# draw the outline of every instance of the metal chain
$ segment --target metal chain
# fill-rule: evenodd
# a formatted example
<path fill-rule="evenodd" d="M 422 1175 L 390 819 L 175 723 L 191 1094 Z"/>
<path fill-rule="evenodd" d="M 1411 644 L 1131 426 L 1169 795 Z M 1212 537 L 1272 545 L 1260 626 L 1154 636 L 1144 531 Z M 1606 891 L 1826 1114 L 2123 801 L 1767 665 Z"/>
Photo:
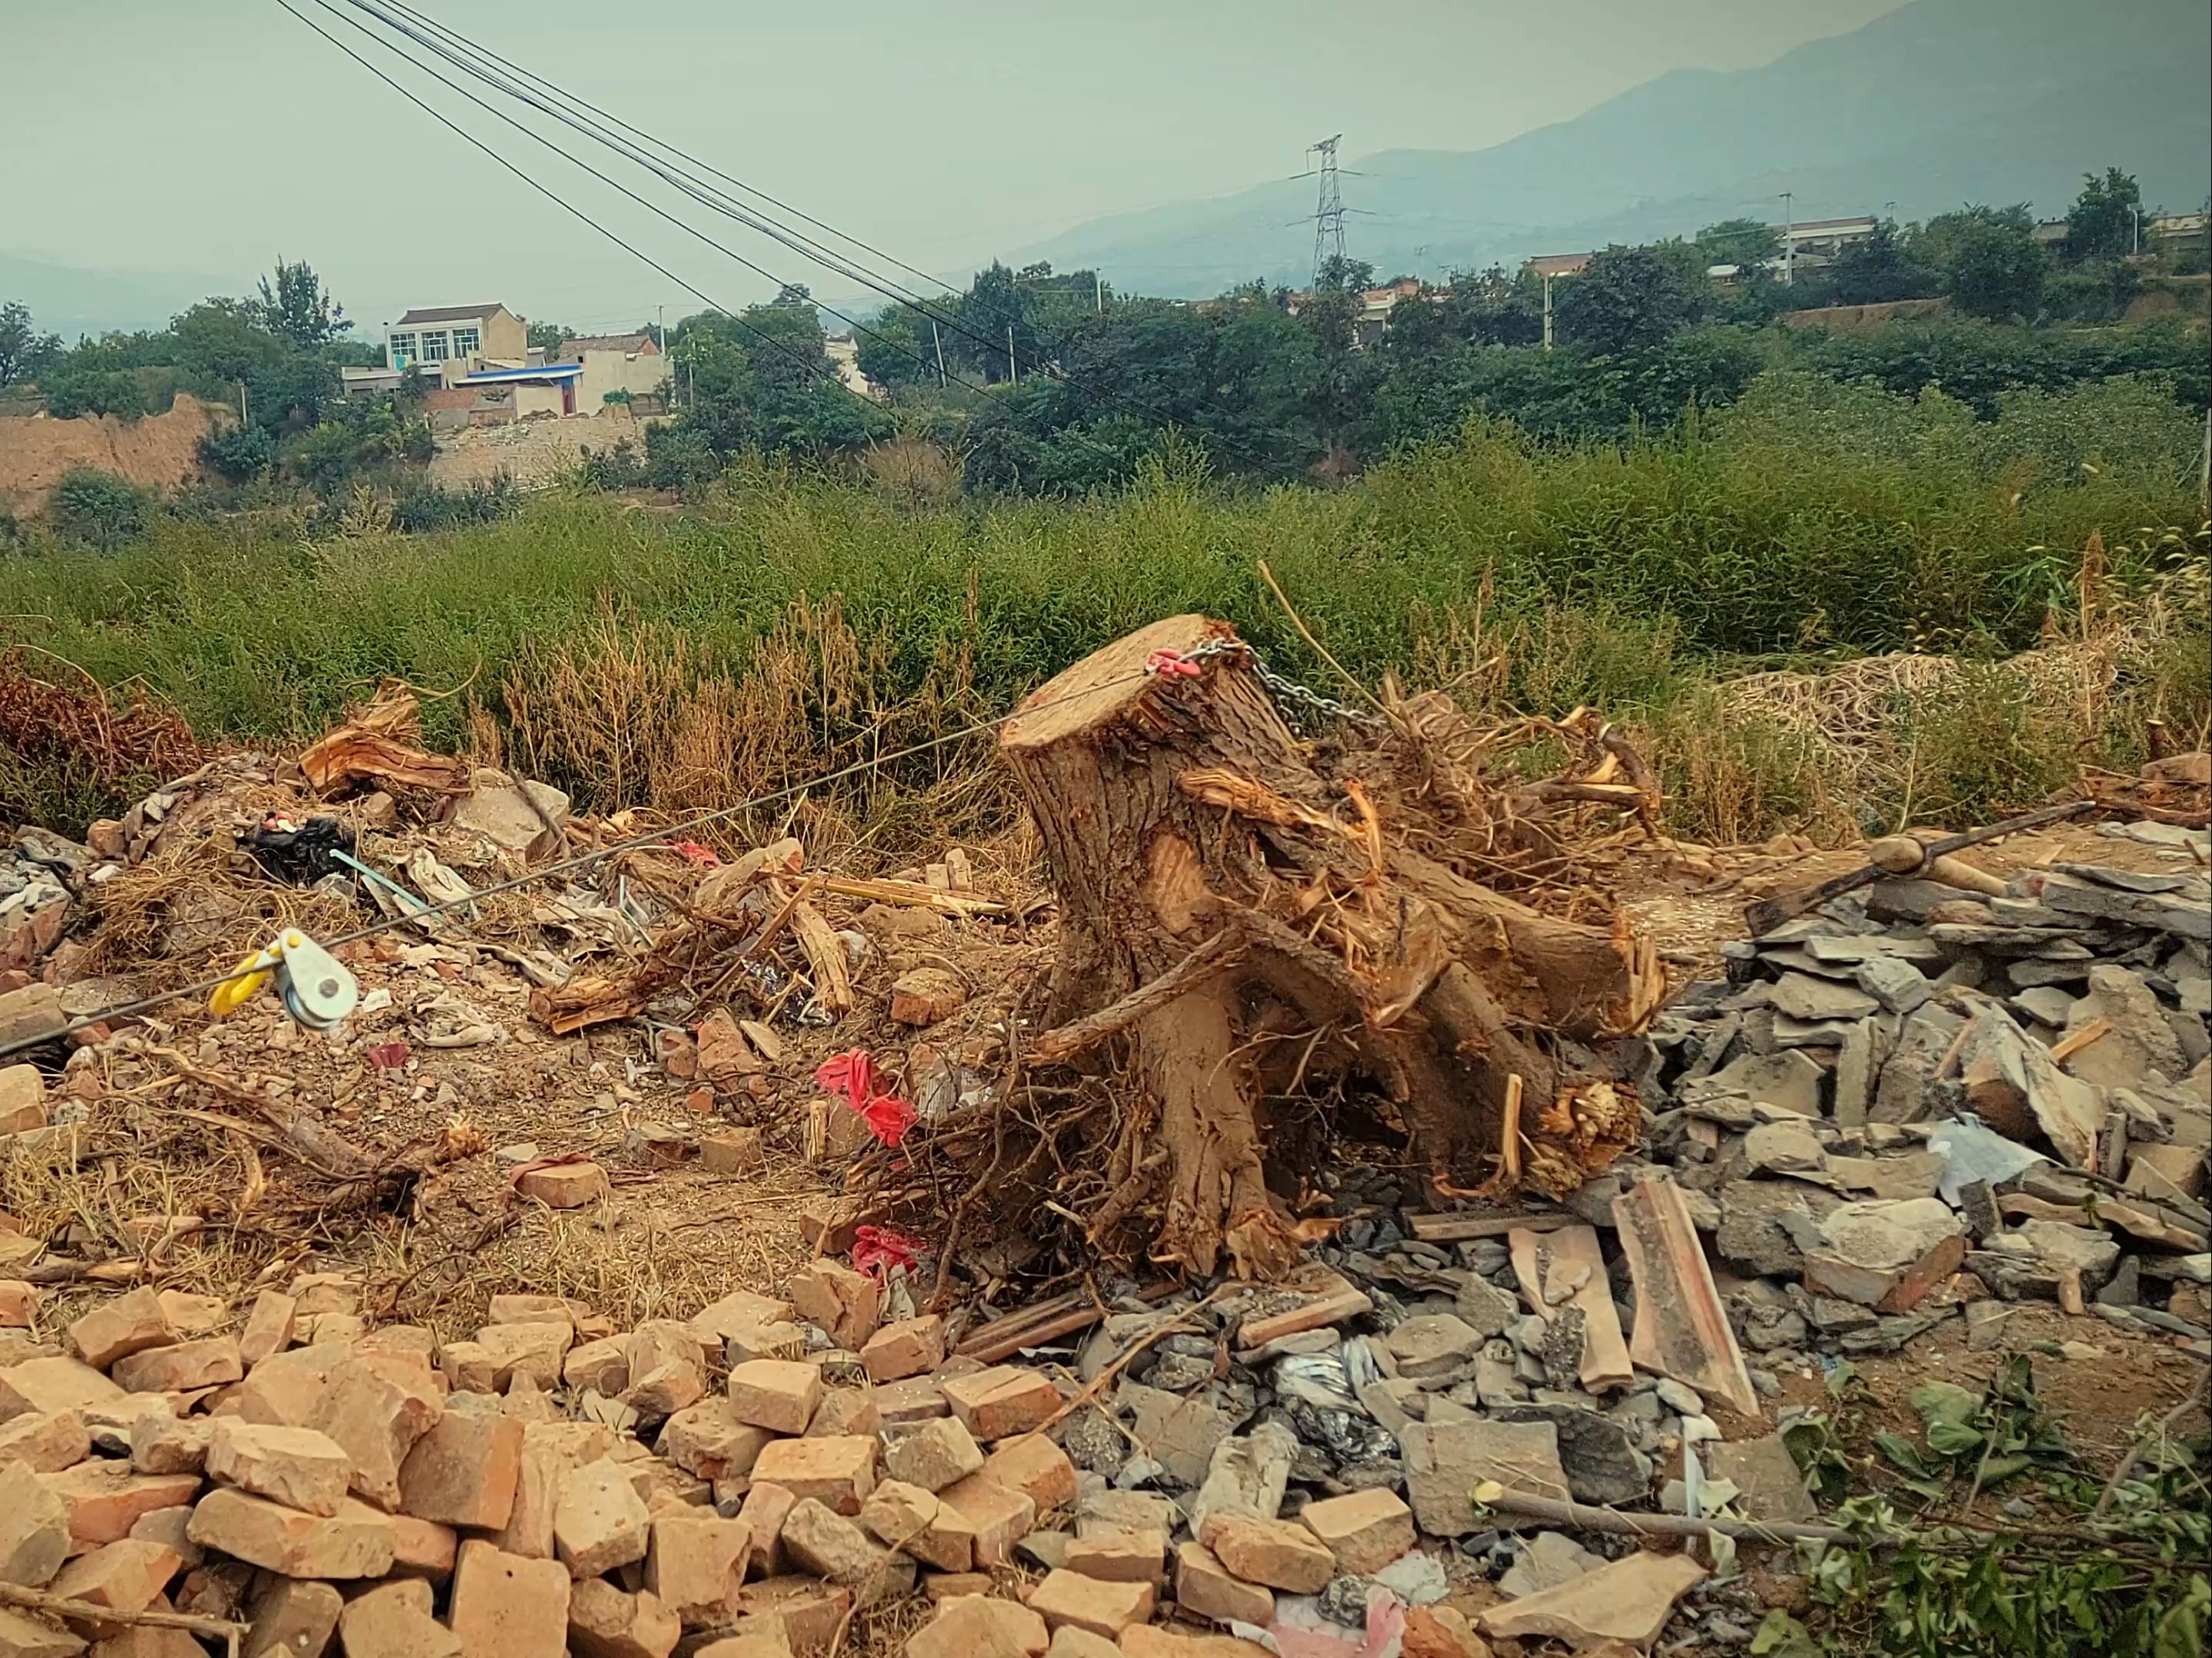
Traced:
<path fill-rule="evenodd" d="M 1182 654 L 1183 660 L 1198 663 L 1234 653 L 1243 653 L 1255 675 L 1275 698 L 1287 721 L 1297 728 L 1304 728 L 1297 711 L 1301 710 L 1323 722 L 1335 720 L 1376 727 L 1385 723 L 1375 715 L 1322 695 L 1271 669 L 1254 646 L 1232 635 L 1224 635 L 1204 641 Z"/>

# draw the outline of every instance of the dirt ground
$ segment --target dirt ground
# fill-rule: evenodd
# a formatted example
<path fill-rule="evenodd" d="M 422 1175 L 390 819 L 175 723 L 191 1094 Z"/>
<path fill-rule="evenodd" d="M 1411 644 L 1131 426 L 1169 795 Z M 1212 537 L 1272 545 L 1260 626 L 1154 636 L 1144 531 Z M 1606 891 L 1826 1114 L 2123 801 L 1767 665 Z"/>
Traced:
<path fill-rule="evenodd" d="M 70 470 L 84 466 L 114 474 L 140 486 L 167 490 L 199 477 L 198 446 L 201 439 L 227 420 L 230 411 L 179 392 L 170 410 L 130 422 L 103 415 L 62 420 L 45 417 L 0 419 L 0 506 L 33 513 L 41 511 L 52 488 Z"/>

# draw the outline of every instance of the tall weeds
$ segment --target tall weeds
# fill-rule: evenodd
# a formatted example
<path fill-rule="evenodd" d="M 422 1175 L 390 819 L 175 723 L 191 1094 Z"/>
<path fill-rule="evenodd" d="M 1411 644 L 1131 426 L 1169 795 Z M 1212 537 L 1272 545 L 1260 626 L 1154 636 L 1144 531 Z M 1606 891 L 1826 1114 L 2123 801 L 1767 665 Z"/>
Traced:
<path fill-rule="evenodd" d="M 1977 423 L 1932 396 L 1912 403 L 1861 387 L 1778 386 L 1686 432 L 1617 449 L 1551 451 L 1480 421 L 1340 490 L 1227 491 L 1170 447 L 1127 490 L 1073 502 L 938 501 L 931 491 L 838 483 L 760 463 L 736 467 L 695 511 L 665 517 L 600 495 L 554 495 L 503 521 L 422 536 L 366 533 L 305 545 L 277 525 L 161 521 L 145 541 L 109 557 L 48 545 L 0 560 L 0 629 L 176 705 L 204 738 L 308 737 L 380 674 L 471 691 L 427 709 L 433 740 L 505 756 L 595 805 L 716 805 L 935 738 L 995 713 L 1077 656 L 1160 616 L 1193 610 L 1228 618 L 1285 672 L 1325 677 L 1255 574 L 1265 559 L 1339 659 L 1362 678 L 1446 684 L 1479 706 L 1557 713 L 1584 701 L 1644 726 L 1674 786 L 1683 832 L 1726 841 L 1796 827 L 1832 836 L 1917 815 L 1971 816 L 2033 793 L 2077 760 L 2140 755 L 2147 720 L 2201 732 L 2209 698 L 2201 574 L 2209 541 L 2185 456 L 2197 432 L 2116 381 Z M 804 803 L 799 821 L 879 845 L 1004 813 L 975 770 L 988 744 L 968 742 Z M 1864 654 L 1918 652 L 1958 659 L 1942 684 L 1881 693 L 1874 737 L 1848 740 L 1725 687 L 1763 668 L 1819 673 Z M 2096 666 L 2094 689 L 2009 694 L 1993 664 L 2064 649 Z M 2081 563 L 2094 536 L 2109 548 L 2085 603 Z"/>

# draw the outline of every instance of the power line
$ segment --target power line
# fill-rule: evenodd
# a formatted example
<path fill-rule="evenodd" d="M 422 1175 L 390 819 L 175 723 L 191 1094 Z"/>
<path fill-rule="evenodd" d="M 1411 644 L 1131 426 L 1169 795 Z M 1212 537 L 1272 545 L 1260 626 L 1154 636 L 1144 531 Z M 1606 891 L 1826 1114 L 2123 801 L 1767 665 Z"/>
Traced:
<path fill-rule="evenodd" d="M 730 316 L 731 319 L 826 381 L 832 380 L 850 395 L 873 408 L 873 404 L 833 376 L 824 374 L 795 349 L 725 309 L 714 299 L 569 202 L 454 121 L 299 10 L 288 0 L 276 0 L 281 8 L 382 82 L 543 196 L 716 311 Z"/>
<path fill-rule="evenodd" d="M 631 160 L 689 197 L 775 240 L 824 268 L 945 326 L 994 358 L 1000 345 L 995 336 L 981 333 L 957 315 L 820 242 L 703 184 L 689 168 L 700 169 L 913 275 L 933 282 L 939 279 L 814 217 L 610 113 L 399 0 L 346 0 L 346 3 L 369 15 L 480 82 Z M 1093 403 L 1162 425 L 1176 423 L 1170 411 L 1085 382 L 1051 362 L 1039 361 L 1032 368 Z M 855 330 L 915 361 L 925 372 L 942 366 L 827 304 L 820 307 Z M 666 161 L 573 111 L 580 107 L 676 160 Z M 761 268 L 664 212 L 660 215 L 757 271 Z M 501 117 L 611 185 L 613 181 L 504 114 Z M 1249 459 L 1267 458 L 1218 432 L 1207 434 L 1227 447 L 1243 450 Z M 1009 378 L 1018 372 L 1012 344 L 1008 344 Z M 453 84 L 427 65 L 416 64 L 447 85 Z M 972 390 L 985 390 L 957 374 L 951 376 Z M 1012 321 L 1014 315 L 987 304 L 984 307 Z M 514 76 L 544 90 L 542 94 L 515 81 Z M 485 68 L 487 62 L 512 73 L 503 75 Z M 487 108 L 464 88 L 453 88 Z M 1232 413 L 1207 399 L 1218 413 Z M 392 16 L 396 11 L 420 27 Z M 406 55 L 387 40 L 386 49 Z M 574 108 L 556 107 L 548 98 Z M 314 1 L 330 10 L 329 0 Z"/>
<path fill-rule="evenodd" d="M 296 10 L 289 0 L 278 0 L 279 5 L 446 125 L 572 214 L 693 294 L 708 306 L 798 362 L 816 380 L 827 380 L 826 363 L 814 363 L 793 348 L 742 319 L 566 201 L 349 48 Z M 682 220 L 438 72 L 337 10 L 331 0 L 311 0 L 316 5 L 476 106 L 559 155 L 633 202 L 783 289 L 791 286 L 781 277 Z M 915 352 L 864 325 L 833 307 L 819 307 L 863 333 L 906 354 L 927 367 L 928 363 Z M 872 409 L 877 405 L 839 380 L 842 388 Z M 970 390 L 985 390 L 963 380 Z"/>

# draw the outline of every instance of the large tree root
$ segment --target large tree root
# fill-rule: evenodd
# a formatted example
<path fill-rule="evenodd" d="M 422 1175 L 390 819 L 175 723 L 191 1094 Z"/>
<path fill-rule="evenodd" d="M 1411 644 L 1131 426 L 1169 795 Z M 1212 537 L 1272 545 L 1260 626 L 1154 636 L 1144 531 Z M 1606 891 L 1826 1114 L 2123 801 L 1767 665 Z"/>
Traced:
<path fill-rule="evenodd" d="M 1276 1277 L 1292 1261 L 1300 1237 L 1285 1170 L 1269 1181 L 1270 1095 L 1363 1093 L 1438 1182 L 1478 1178 L 1499 1151 L 1508 1097 L 1520 1102 L 1519 1177 L 1546 1190 L 1568 1191 L 1634 1139 L 1639 1118 L 1632 1092 L 1595 1075 L 1589 1042 L 1641 1028 L 1664 993 L 1663 975 L 1619 912 L 1575 886 L 1561 813 L 1612 806 L 1650 820 L 1656 791 L 1632 749 L 1586 713 L 1550 729 L 1587 756 L 1587 770 L 1547 784 L 1498 786 L 1483 774 L 1485 741 L 1441 695 L 1395 701 L 1382 734 L 1346 748 L 1301 744 L 1238 649 L 1206 658 L 1200 675 L 1147 673 L 1147 663 L 1230 637 L 1226 625 L 1190 615 L 1162 621 L 1094 654 L 1038 690 L 1001 732 L 1001 748 L 1038 823 L 1059 902 L 1059 949 L 1046 1023 L 1034 1057 L 1119 1066 L 1125 1083 L 1118 1133 L 1091 1160 L 1106 1165 L 1086 1219 L 1093 1247 L 1143 1247 L 1155 1260 L 1206 1274 L 1227 1254 L 1240 1276 Z M 1595 908 L 1604 926 L 1558 914 Z"/>

